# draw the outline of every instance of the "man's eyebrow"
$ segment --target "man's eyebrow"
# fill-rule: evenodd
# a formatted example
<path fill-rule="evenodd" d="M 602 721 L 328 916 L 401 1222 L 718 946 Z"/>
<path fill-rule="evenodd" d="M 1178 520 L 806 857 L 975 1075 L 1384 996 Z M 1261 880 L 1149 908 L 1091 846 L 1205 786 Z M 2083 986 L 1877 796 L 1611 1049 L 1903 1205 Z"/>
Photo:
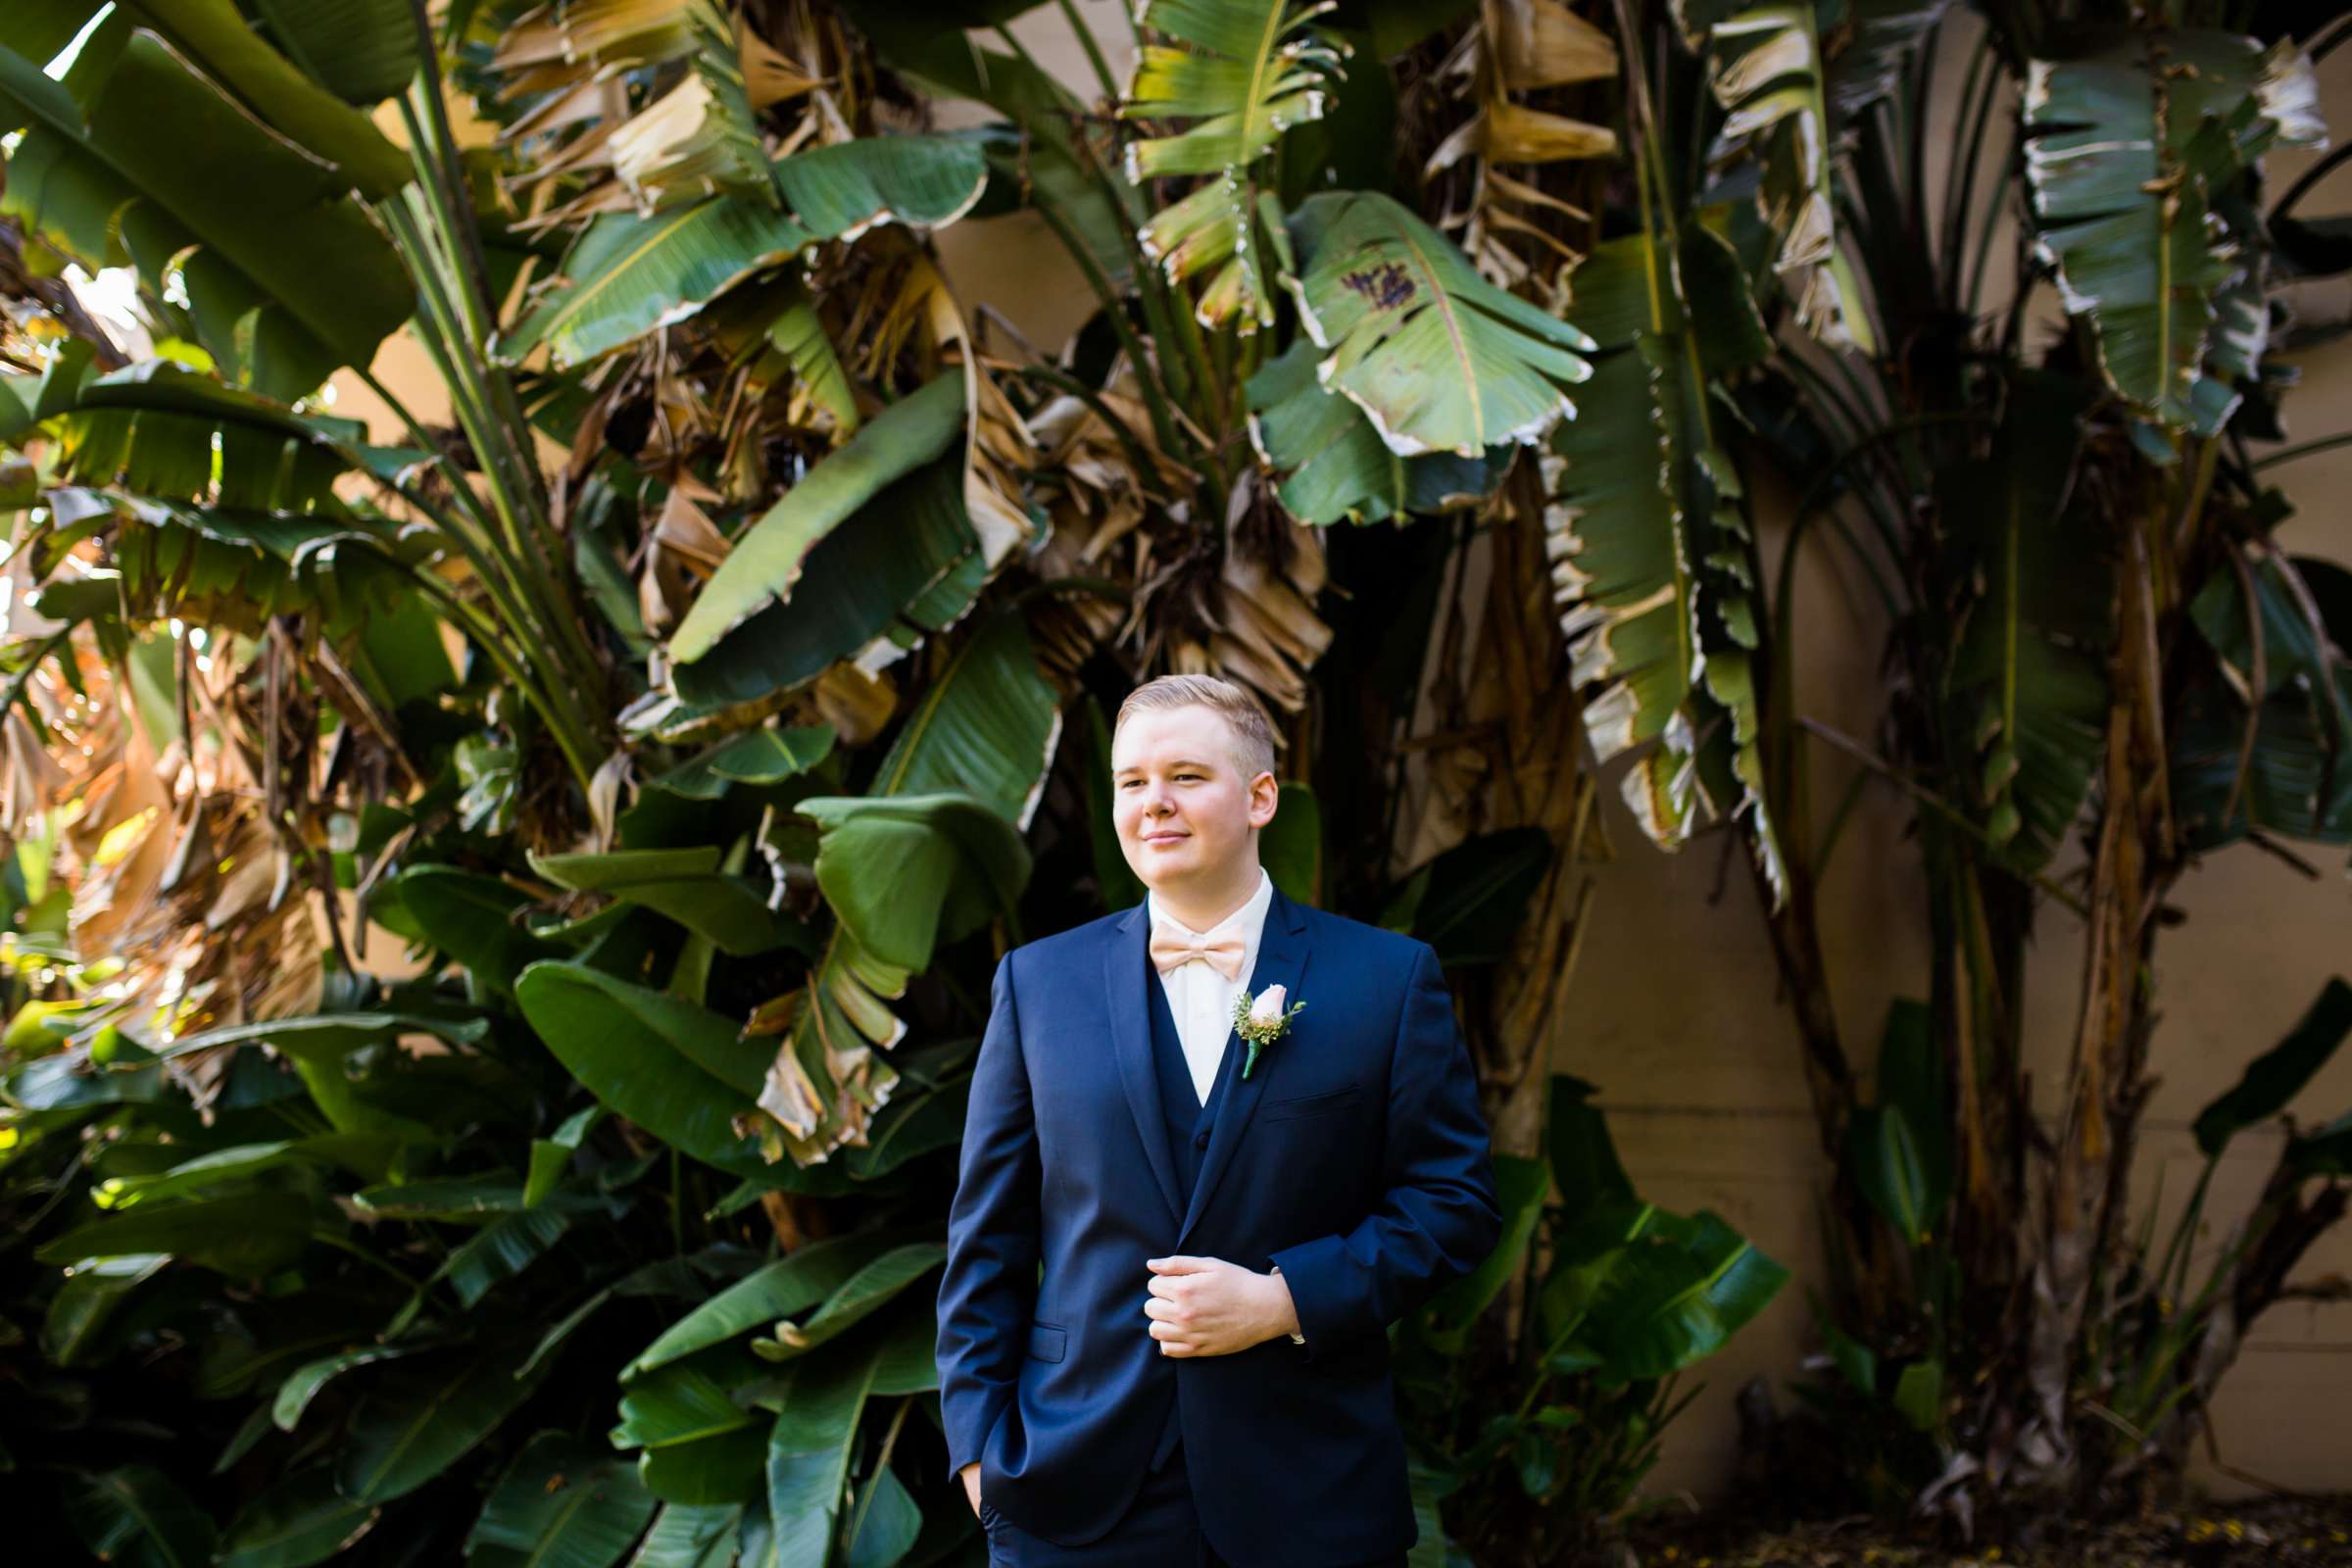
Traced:
<path fill-rule="evenodd" d="M 1205 761 L 1191 760 L 1178 760 L 1168 764 L 1172 767 L 1191 767 L 1213 770 L 1213 764 Z M 1114 770 L 1114 778 L 1142 770 L 1141 764 L 1131 764 Z"/>

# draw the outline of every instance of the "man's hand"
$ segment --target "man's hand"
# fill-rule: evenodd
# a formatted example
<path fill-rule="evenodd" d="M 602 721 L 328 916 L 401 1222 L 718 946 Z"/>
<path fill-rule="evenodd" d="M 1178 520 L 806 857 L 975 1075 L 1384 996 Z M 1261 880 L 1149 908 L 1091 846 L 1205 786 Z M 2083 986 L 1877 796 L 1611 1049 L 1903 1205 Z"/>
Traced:
<path fill-rule="evenodd" d="M 1150 1335 L 1159 1341 L 1160 1353 L 1173 1356 L 1232 1353 L 1299 1329 L 1288 1285 L 1280 1275 L 1255 1272 L 1223 1259 L 1176 1255 L 1146 1260 L 1152 1275 L 1145 1307 Z"/>
<path fill-rule="evenodd" d="M 979 1482 L 980 1463 L 972 1460 L 958 1472 L 958 1478 L 963 1482 L 973 1513 L 977 1516 L 980 1508 Z"/>

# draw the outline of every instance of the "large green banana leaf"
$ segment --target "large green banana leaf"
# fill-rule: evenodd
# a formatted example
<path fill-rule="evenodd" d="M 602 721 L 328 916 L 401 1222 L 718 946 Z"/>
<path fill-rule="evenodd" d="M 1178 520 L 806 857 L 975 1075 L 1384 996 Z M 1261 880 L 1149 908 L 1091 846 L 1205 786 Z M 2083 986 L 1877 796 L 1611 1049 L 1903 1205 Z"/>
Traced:
<path fill-rule="evenodd" d="M 1402 514 L 1422 515 L 1460 509 L 1491 495 L 1509 469 L 1517 449 L 1508 444 L 1493 447 L 1478 459 L 1464 459 L 1448 451 L 1406 458 L 1389 450 L 1362 410 L 1347 398 L 1326 389 L 1316 378 L 1317 351 L 1303 335 L 1252 376 L 1248 387 L 1252 440 L 1260 456 L 1278 474 L 1277 496 L 1286 509 L 1301 521 L 1321 526 L 1345 518 L 1367 524 Z"/>
<path fill-rule="evenodd" d="M 515 987 L 516 999 L 532 1027 L 564 1065 L 605 1104 L 687 1154 L 737 1175 L 758 1175 L 766 1163 L 737 1130 L 737 1117 L 749 1118 L 769 1054 L 758 1041 L 744 1042 L 732 1020 L 687 1002 L 572 963 L 541 961 L 524 970 Z"/>
<path fill-rule="evenodd" d="M 95 594 L 88 579 L 66 579 L 41 591 L 42 612 L 61 619 L 104 618 L 150 624 L 176 618 L 255 636 L 275 613 L 314 609 L 326 635 L 339 639 L 361 630 L 370 614 L 387 614 L 414 591 L 412 572 L 394 557 L 391 538 L 355 518 L 202 508 L 71 488 L 48 492 L 49 517 L 26 536 L 44 576 L 73 547 L 98 534 L 109 540 L 108 562 L 116 574 Z"/>
<path fill-rule="evenodd" d="M 1561 424 L 1551 439 L 1553 503 L 1545 514 L 1546 546 L 1577 684 L 1607 682 L 1585 709 L 1587 728 L 1601 760 L 1653 739 L 1660 741 L 1623 778 L 1624 797 L 1653 841 L 1671 849 L 1688 840 L 1702 801 L 1723 814 L 1748 814 L 1750 843 L 1777 894 L 1785 884 L 1773 824 L 1764 811 L 1750 652 L 1756 637 L 1736 471 L 1713 439 L 1702 373 L 1755 349 L 1757 334 L 1725 328 L 1750 310 L 1736 263 L 1720 240 L 1694 224 L 1682 238 L 1683 265 L 1647 234 L 1631 235 L 1599 245 L 1571 272 L 1575 315 L 1602 350 L 1587 416 Z M 1718 288 L 1686 307 L 1677 283 Z"/>
<path fill-rule="evenodd" d="M 628 1462 L 566 1434 L 551 1431 L 536 1434 L 500 1479 L 467 1535 L 465 1548 L 470 1568 L 612 1568 L 630 1549 L 651 1520 L 658 1503 Z"/>
<path fill-rule="evenodd" d="M 720 1292 L 665 1330 L 627 1365 L 626 1375 L 643 1374 L 783 1318 L 795 1316 L 829 1299 L 875 1258 L 917 1238 L 917 1228 L 899 1228 L 818 1240 L 769 1263 Z"/>
<path fill-rule="evenodd" d="M 2307 145 L 2324 138 L 2309 58 L 2288 38 L 2266 50 L 2252 38 L 2211 30 L 2108 29 L 2076 36 L 2065 55 L 2032 61 L 2024 101 L 2025 124 L 2042 133 L 2026 142 L 2026 170 L 2038 227 L 2036 247 L 2055 266 L 2067 312 L 2089 322 L 2104 378 L 2119 394 L 2164 424 L 2212 432 L 2230 400 L 2198 390 L 2222 290 L 2244 265 L 2231 254 L 2254 235 L 2230 236 L 2214 197 L 2270 145 Z"/>
<path fill-rule="evenodd" d="M 627 1568 L 731 1568 L 737 1561 L 737 1533 L 744 1509 L 740 1504 L 714 1505 L 684 1505 L 666 1502 Z"/>
<path fill-rule="evenodd" d="M 991 183 L 990 204 L 1025 194 L 1032 205 L 1050 209 L 1072 226 L 1088 256 L 1116 289 L 1128 285 L 1133 249 L 1128 236 L 1142 220 L 1141 195 L 1131 186 L 1099 178 L 1089 166 L 1095 154 L 1079 145 L 1088 107 L 1032 59 L 981 48 L 963 29 L 992 26 L 1033 7 L 1032 0 L 970 0 L 970 4 L 934 0 L 840 0 L 840 7 L 873 42 L 880 57 L 898 75 L 939 97 L 983 103 L 1006 118 L 982 143 L 999 177 Z"/>
<path fill-rule="evenodd" d="M 1325 356 L 1316 368 L 1320 382 L 1362 408 L 1389 449 L 1405 457 L 1444 451 L 1476 461 L 1494 445 L 1536 443 L 1575 409 L 1563 387 L 1589 379 L 1592 367 L 1573 351 L 1596 346 L 1586 333 L 1496 287 L 1479 275 L 1455 246 L 1396 200 L 1376 192 L 1320 195 L 1302 204 L 1294 223 L 1303 273 L 1284 278 L 1297 297 L 1303 326 Z"/>
<path fill-rule="evenodd" d="M 1592 1102 L 1594 1085 L 1568 1074 L 1554 1074 L 1550 1080 L 1546 1123 L 1546 1153 L 1560 1206 L 1563 1230 L 1574 1230 L 1605 1205 L 1632 1203 L 1636 1198 L 1602 1110 Z"/>
<path fill-rule="evenodd" d="M 1847 1161 L 1864 1196 L 1913 1247 L 1922 1245 L 1942 1223 L 1954 1182 L 1953 1149 L 1941 1055 L 1929 1007 L 1913 999 L 1897 998 L 1890 1005 L 1882 1041 L 1873 1103 L 1857 1111 L 1849 1129 Z"/>
<path fill-rule="evenodd" d="M 704 1442 L 751 1426 L 755 1418 L 732 1397 L 730 1389 L 753 1376 L 755 1363 L 738 1348 L 726 1353 L 673 1363 L 650 1374 L 630 1380 L 619 1400 L 620 1419 L 610 1435 L 614 1447 L 654 1448 L 683 1446 Z"/>
<path fill-rule="evenodd" d="M 1788 1269 L 1762 1253 L 1713 1212 L 1702 1209 L 1689 1218 L 1653 1212 L 1642 1237 L 1631 1241 L 1602 1282 L 1572 1347 L 1592 1356 L 1597 1378 L 1607 1385 L 1663 1377 L 1713 1353 L 1769 1302 L 1788 1277 Z"/>
<path fill-rule="evenodd" d="M 2247 1064 L 2237 1083 L 2202 1109 L 2192 1126 L 2200 1152 L 2209 1157 L 2218 1157 L 2237 1134 L 2285 1110 L 2296 1095 L 2325 1067 L 2352 1032 L 2352 986 L 2339 976 L 2330 976 L 2318 999 L 2281 1042 Z"/>
<path fill-rule="evenodd" d="M 1030 854 L 1008 817 L 959 790 L 897 797 L 807 797 L 794 809 L 819 822 L 822 832 L 815 871 L 826 901 L 868 952 L 888 964 L 918 972 L 929 965 L 936 941 L 956 941 L 1016 903 L 1030 871 Z"/>
<path fill-rule="evenodd" d="M 356 1503 L 383 1503 L 418 1490 L 466 1455 L 526 1399 L 553 1363 L 542 1363 L 535 1371 L 517 1377 L 515 1357 L 504 1349 L 469 1353 L 455 1350 L 421 1355 L 402 1364 L 369 1392 L 352 1420 L 349 1436 L 335 1462 L 338 1491 Z"/>
<path fill-rule="evenodd" d="M 449 865 L 427 862 L 408 867 L 393 881 L 390 891 L 409 920 L 432 946 L 462 965 L 475 984 L 499 995 L 511 995 L 516 978 L 531 962 L 564 956 L 564 948 L 535 936 L 518 921 L 518 911 L 533 902 L 530 895 L 505 879 Z"/>
<path fill-rule="evenodd" d="M 407 84 L 418 65 L 416 33 L 406 0 L 272 0 L 271 10 L 286 12 L 293 26 L 275 29 L 279 47 L 256 29 L 231 0 L 114 0 L 113 12 L 86 39 L 68 81 L 74 91 L 103 73 L 133 27 L 145 27 L 165 40 L 257 119 L 315 157 L 340 167 L 348 183 L 370 200 L 387 196 L 413 177 L 408 156 L 312 69 L 308 56 L 292 59 L 282 49 L 325 41 L 324 18 L 314 16 L 331 2 L 349 25 L 375 26 L 382 56 L 373 69 L 380 77 L 398 72 L 379 98 Z M 46 24 L 27 25 L 24 16 L 0 9 L 0 44 L 38 66 L 57 50 L 43 47 L 53 35 Z M 105 0 L 46 0 L 59 19 L 80 25 L 99 13 Z"/>
<path fill-rule="evenodd" d="M 43 1244 L 33 1254 L 38 1261 L 73 1266 L 86 1258 L 168 1252 L 180 1260 L 227 1274 L 259 1278 L 291 1266 L 305 1249 L 315 1221 L 309 1198 L 298 1192 L 254 1187 L 216 1198 L 147 1203 L 80 1225 Z"/>
<path fill-rule="evenodd" d="M 676 666 L 692 666 L 769 606 L 788 605 L 817 547 L 883 489 L 945 453 L 965 418 L 961 378 L 948 372 L 892 405 L 861 426 L 847 445 L 822 460 L 741 536 L 670 638 L 668 652 Z M 779 624 L 772 631 L 790 639 L 788 655 L 776 653 L 772 639 L 753 639 L 747 656 L 756 658 L 767 682 L 759 693 L 810 678 L 879 630 L 879 625 L 841 630 L 828 626 L 821 638 L 800 626 Z M 829 613 L 821 602 L 810 605 L 810 617 Z M 743 680 L 729 677 L 724 688 L 733 693 Z"/>
<path fill-rule="evenodd" d="M 697 704 L 747 703 L 803 685 L 839 662 L 853 660 L 869 672 L 887 664 L 928 633 L 945 628 L 968 611 L 986 575 L 986 563 L 965 503 L 960 454 L 944 452 L 880 488 L 846 516 L 829 520 L 827 514 L 843 497 L 823 488 L 799 507 L 792 500 L 844 453 L 831 454 L 755 526 L 763 549 L 805 549 L 806 554 L 782 574 L 784 589 L 696 660 L 672 665 L 672 684 L 682 699 Z M 929 448 L 912 445 L 886 455 L 890 464 Z M 774 559 L 762 552 L 745 561 L 747 569 Z M 738 577 L 728 591 L 748 585 L 749 577 Z"/>
<path fill-rule="evenodd" d="M 955 790 L 973 796 L 997 810 L 1019 832 L 1026 832 L 1042 794 L 1061 731 L 1059 697 L 1037 668 L 1024 615 L 1011 611 L 993 616 L 964 641 L 907 716 L 868 787 L 872 795 L 908 796 Z"/>
<path fill-rule="evenodd" d="M 281 48 L 315 79 L 350 103 L 370 106 L 405 88 L 416 73 L 419 44 L 412 0 L 252 0 Z"/>
<path fill-rule="evenodd" d="M 1277 0 L 1151 0 L 1137 12 L 1141 25 L 1174 39 L 1186 47 L 1147 42 L 1141 49 L 1120 111 L 1122 117 L 1192 120 L 1194 127 L 1174 137 L 1139 138 L 1128 145 L 1128 173 L 1136 180 L 1182 174 L 1225 174 L 1264 156 L 1284 129 L 1322 116 L 1338 64 L 1337 51 L 1314 40 L 1305 25 L 1319 8 Z"/>
<path fill-rule="evenodd" d="M 336 1491 L 332 1463 L 319 1463 L 283 1477 L 240 1510 L 220 1540 L 214 1560 L 215 1568 L 288 1568 L 329 1561 L 354 1546 L 374 1525 L 383 1512 L 379 1505 L 354 1502 Z"/>
<path fill-rule="evenodd" d="M 600 893 L 655 910 L 728 954 L 747 956 L 791 944 L 814 950 L 799 923 L 772 910 L 750 882 L 721 868 L 721 851 L 714 844 L 667 849 L 630 849 L 601 853 L 528 857 L 534 872 L 570 890 Z"/>
<path fill-rule="evenodd" d="M 1150 0 L 1138 11 L 1139 25 L 1177 41 L 1143 43 L 1119 112 L 1122 117 L 1192 122 L 1191 128 L 1172 136 L 1136 138 L 1126 148 L 1126 171 L 1131 183 L 1171 175 L 1211 175 L 1188 196 L 1159 210 L 1138 232 L 1142 250 L 1176 281 L 1215 268 L 1196 310 L 1206 326 L 1232 319 L 1244 333 L 1274 323 L 1260 222 L 1280 220 L 1261 212 L 1259 193 L 1247 174 L 1289 127 L 1323 117 L 1338 74 L 1339 51 L 1315 38 L 1307 24 L 1323 8 L 1281 0 Z"/>
<path fill-rule="evenodd" d="M 18 446 L 37 436 L 52 442 L 50 483 L 118 487 L 166 501 L 195 500 L 244 512 L 342 511 L 331 486 L 351 466 L 344 453 L 361 430 L 355 422 L 307 415 L 164 359 L 147 360 L 107 373 L 97 370 L 89 345 L 77 340 L 63 347 L 40 376 L 6 376 L 9 396 L 0 396 L 0 442 Z"/>
<path fill-rule="evenodd" d="M 120 1178 L 122 1194 L 140 1202 L 197 1195 L 209 1190 L 241 1184 L 242 1180 L 261 1171 L 305 1165 L 344 1170 L 368 1183 L 382 1182 L 405 1144 L 388 1133 L 366 1132 L 353 1134 L 325 1133 L 295 1139 L 231 1146 L 186 1159 L 161 1172 Z"/>
<path fill-rule="evenodd" d="M 931 1358 L 937 1326 L 930 1311 L 923 1311 L 900 1315 L 887 1335 L 863 1337 L 838 1352 L 792 1361 L 770 1437 L 766 1472 L 767 1525 L 772 1532 L 767 1554 L 745 1559 L 775 1563 L 776 1568 L 825 1568 L 835 1560 L 832 1544 L 862 1413 L 869 1396 L 909 1392 L 908 1379 L 921 1376 L 920 1362 Z"/>
<path fill-rule="evenodd" d="M 1985 592 L 1971 610 L 1952 669 L 1955 710 L 1971 728 L 1952 740 L 1979 758 L 1977 796 L 1986 835 L 2022 875 L 2042 869 L 2065 842 L 2104 753 L 2109 702 L 2106 660 L 2112 640 L 2110 567 L 2091 524 L 2068 506 L 2084 404 L 2083 385 L 2069 377 L 2025 372 L 2018 377 L 1988 452 L 1968 454 L 1948 467 L 1937 484 L 1944 525 L 1985 564 Z"/>
<path fill-rule="evenodd" d="M 173 271 L 181 279 L 199 338 L 217 362 L 265 394 L 287 400 L 309 394 L 340 365 L 368 366 L 379 341 L 409 316 L 415 295 L 395 255 L 350 195 L 348 179 L 262 125 L 153 32 L 131 33 L 82 103 L 22 57 L 0 48 L 0 116 L 26 132 L 11 160 L 3 210 L 91 269 L 129 259 L 159 295 Z"/>
<path fill-rule="evenodd" d="M 771 166 L 785 210 L 723 194 L 648 217 L 610 213 L 591 221 L 560 267 L 564 283 L 537 303 L 497 345 L 501 358 L 518 362 L 543 345 L 558 368 L 579 364 L 690 316 L 760 270 L 787 264 L 806 247 L 827 240 L 852 240 L 871 227 L 893 221 L 933 228 L 952 222 L 978 201 L 988 177 L 981 142 L 965 135 L 870 136 L 788 156 Z"/>
<path fill-rule="evenodd" d="M 946 1248 L 937 1241 L 918 1241 L 896 1247 L 870 1260 L 830 1295 L 819 1309 L 801 1320 L 783 1319 L 773 1323 L 771 1335 L 749 1341 L 751 1349 L 765 1360 L 783 1363 L 812 1353 L 900 1298 L 911 1286 L 945 1261 Z"/>
<path fill-rule="evenodd" d="M 218 1530 L 210 1515 L 160 1470 L 148 1464 L 130 1464 L 94 1475 L 66 1469 L 55 1501 L 91 1552 L 92 1560 L 110 1563 L 166 1565 L 170 1568 L 212 1563 Z"/>
<path fill-rule="evenodd" d="M 2189 682 L 2171 738 L 2172 798 L 2190 844 L 2204 850 L 2234 842 L 2253 829 L 2324 843 L 2352 843 L 2352 572 L 2317 558 L 2280 559 L 2270 546 L 2243 547 L 2244 579 L 2233 569 L 2219 570 L 2191 603 L 2191 620 L 2218 662 L 2217 674 Z"/>
<path fill-rule="evenodd" d="M 997 616 L 966 640 L 906 720 L 877 771 L 870 798 L 811 797 L 795 808 L 823 824 L 816 864 L 819 886 L 840 921 L 811 984 L 796 1000 L 785 1041 L 771 1065 L 760 1099 L 778 1130 L 761 1129 L 771 1158 L 787 1151 L 804 1164 L 865 1133 L 867 1118 L 887 1106 L 899 1071 L 872 1052 L 903 1039 L 906 1026 L 890 1009 L 912 972 L 928 965 L 936 940 L 957 940 L 994 914 L 1014 908 L 1031 867 L 1020 836 L 1039 800 L 1062 728 L 1058 698 L 1037 667 L 1021 616 Z M 903 1114 L 939 1117 L 930 1095 Z M 875 1133 L 901 1134 L 903 1121 Z"/>
<path fill-rule="evenodd" d="M 399 1359 L 429 1348 L 427 1341 L 408 1344 L 377 1344 L 365 1346 L 308 1362 L 285 1377 L 271 1403 L 271 1421 L 280 1431 L 295 1431 L 314 1398 L 328 1384 L 343 1373 L 365 1365 Z"/>
<path fill-rule="evenodd" d="M 1673 11 L 1690 46 L 1707 55 L 1711 90 L 1728 114 L 1710 157 L 1719 165 L 1752 149 L 1762 164 L 1757 198 L 1762 215 L 1781 242 L 1776 266 L 1794 303 L 1799 322 L 1827 342 L 1875 354 L 1876 339 L 1857 278 L 1838 243 L 1830 108 L 1816 6 L 1799 0 L 1743 6 L 1740 0 L 1674 0 Z"/>
<path fill-rule="evenodd" d="M 650 781 L 650 785 L 696 800 L 714 801 L 724 797 L 736 784 L 772 785 L 809 770 L 831 754 L 837 736 L 831 725 L 823 723 L 783 728 L 764 726 L 736 734 Z"/>

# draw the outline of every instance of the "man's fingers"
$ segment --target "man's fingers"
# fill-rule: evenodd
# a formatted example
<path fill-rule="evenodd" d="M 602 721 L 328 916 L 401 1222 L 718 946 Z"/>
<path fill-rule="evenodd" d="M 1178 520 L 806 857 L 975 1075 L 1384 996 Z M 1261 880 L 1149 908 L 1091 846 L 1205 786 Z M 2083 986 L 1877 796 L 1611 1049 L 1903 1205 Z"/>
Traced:
<path fill-rule="evenodd" d="M 1147 1267 L 1158 1273 L 1185 1273 L 1201 1271 L 1211 1266 L 1216 1260 L 1180 1254 L 1159 1258 L 1147 1258 Z"/>

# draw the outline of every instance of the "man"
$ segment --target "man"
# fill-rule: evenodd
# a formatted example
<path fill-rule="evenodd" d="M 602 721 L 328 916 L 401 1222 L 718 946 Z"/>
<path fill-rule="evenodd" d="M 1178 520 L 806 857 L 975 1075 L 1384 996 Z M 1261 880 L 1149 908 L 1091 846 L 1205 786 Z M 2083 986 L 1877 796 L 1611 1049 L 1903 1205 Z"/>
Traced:
<path fill-rule="evenodd" d="M 938 1306 L 941 1399 L 951 1461 L 987 1532 L 992 1564 L 1155 1568 L 1330 1568 L 1400 1564 L 1417 1535 L 1390 1375 L 1388 1327 L 1491 1252 L 1501 1230 L 1487 1128 L 1434 951 L 1425 942 L 1294 904 L 1258 863 L 1258 837 L 1277 811 L 1273 734 L 1242 689 L 1216 677 L 1177 674 L 1138 687 L 1119 710 L 1112 748 L 1114 820 L 1123 854 L 1149 891 L 1142 905 L 1018 948 L 1000 960 L 973 1077 Z M 1237 1031 L 1236 1001 L 1266 998 L 1248 1022 L 1255 1053 Z"/>

